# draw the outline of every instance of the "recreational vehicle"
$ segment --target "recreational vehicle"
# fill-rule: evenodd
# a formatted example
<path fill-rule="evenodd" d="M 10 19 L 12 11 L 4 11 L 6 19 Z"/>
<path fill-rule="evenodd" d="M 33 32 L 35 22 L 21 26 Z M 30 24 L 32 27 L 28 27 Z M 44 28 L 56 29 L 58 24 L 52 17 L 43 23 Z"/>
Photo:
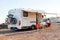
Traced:
<path fill-rule="evenodd" d="M 12 9 L 10 10 L 9 10 L 6 20 L 7 25 L 8 23 L 8 28 L 12 30 L 25 29 L 31 28 L 34 29 L 36 28 L 37 21 L 38 22 L 40 23 L 40 21 L 42 18 L 42 14 L 46 12 L 39 10 L 41 11 L 29 9 Z"/>

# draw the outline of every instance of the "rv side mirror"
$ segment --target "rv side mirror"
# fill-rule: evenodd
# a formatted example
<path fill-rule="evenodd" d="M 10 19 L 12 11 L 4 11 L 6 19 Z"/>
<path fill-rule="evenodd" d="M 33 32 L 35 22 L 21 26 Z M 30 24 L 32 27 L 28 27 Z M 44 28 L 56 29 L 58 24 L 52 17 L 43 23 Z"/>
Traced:
<path fill-rule="evenodd" d="M 11 22 L 12 24 L 16 24 L 17 23 L 17 19 L 15 18 L 11 18 Z"/>

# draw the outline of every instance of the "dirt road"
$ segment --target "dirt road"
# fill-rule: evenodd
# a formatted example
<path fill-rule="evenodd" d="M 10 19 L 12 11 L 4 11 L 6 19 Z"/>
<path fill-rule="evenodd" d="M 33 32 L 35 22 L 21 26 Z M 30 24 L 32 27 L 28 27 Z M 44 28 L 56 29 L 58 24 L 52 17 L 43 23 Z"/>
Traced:
<path fill-rule="evenodd" d="M 39 33 L 38 31 L 37 33 L 36 30 L 23 31 L 17 31 L 19 32 L 11 31 L 8 29 L 1 29 L 0 32 L 0 40 L 60 40 L 60 23 L 52 23 L 51 27 L 45 28 L 44 29 L 40 29 Z"/>

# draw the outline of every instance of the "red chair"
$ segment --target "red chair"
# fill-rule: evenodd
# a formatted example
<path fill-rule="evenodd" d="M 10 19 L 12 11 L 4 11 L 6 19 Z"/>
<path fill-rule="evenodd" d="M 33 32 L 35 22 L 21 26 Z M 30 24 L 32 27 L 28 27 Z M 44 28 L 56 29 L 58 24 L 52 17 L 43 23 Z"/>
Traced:
<path fill-rule="evenodd" d="M 41 26 L 40 24 L 36 24 L 36 28 L 38 29 L 42 27 Z"/>

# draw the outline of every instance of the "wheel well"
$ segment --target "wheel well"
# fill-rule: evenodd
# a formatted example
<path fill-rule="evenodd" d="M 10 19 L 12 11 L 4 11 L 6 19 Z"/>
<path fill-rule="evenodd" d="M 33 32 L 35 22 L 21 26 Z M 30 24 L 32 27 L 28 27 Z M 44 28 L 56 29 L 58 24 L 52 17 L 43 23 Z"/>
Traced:
<path fill-rule="evenodd" d="M 37 26 L 35 25 L 30 25 L 33 26 Z"/>
<path fill-rule="evenodd" d="M 32 24 L 34 25 L 31 25 L 31 27 L 35 27 L 36 29 L 36 25 Z"/>

